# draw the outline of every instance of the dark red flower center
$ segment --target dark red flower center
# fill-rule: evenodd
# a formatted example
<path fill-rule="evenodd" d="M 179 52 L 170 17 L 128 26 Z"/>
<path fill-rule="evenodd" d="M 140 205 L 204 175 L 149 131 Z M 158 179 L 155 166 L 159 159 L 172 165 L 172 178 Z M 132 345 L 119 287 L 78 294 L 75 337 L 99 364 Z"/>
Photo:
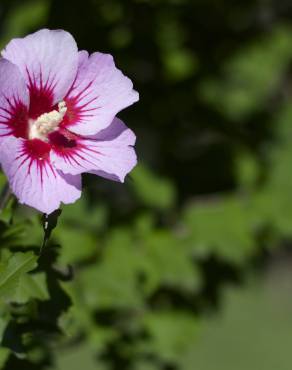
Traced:
<path fill-rule="evenodd" d="M 5 122 L 11 131 L 6 135 L 12 135 L 21 138 L 26 139 L 26 151 L 32 158 L 48 160 L 50 150 L 53 149 L 61 154 L 66 153 L 76 147 L 78 136 L 68 131 L 65 127 L 69 126 L 72 120 L 76 119 L 74 110 L 70 109 L 72 104 L 68 101 L 69 110 L 67 107 L 67 102 L 63 102 L 53 106 L 53 93 L 48 87 L 44 86 L 40 88 L 36 88 L 34 83 L 29 86 L 30 98 L 30 104 L 28 109 L 21 101 L 9 102 L 9 110 L 5 113 L 9 114 L 9 119 Z"/>

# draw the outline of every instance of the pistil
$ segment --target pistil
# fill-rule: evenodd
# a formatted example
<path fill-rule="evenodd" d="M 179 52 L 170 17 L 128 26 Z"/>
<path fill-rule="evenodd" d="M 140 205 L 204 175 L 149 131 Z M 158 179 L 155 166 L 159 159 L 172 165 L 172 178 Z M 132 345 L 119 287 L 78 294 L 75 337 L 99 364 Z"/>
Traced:
<path fill-rule="evenodd" d="M 28 139 L 39 139 L 44 141 L 48 141 L 48 135 L 52 132 L 56 130 L 63 119 L 67 111 L 66 103 L 62 100 L 58 105 L 58 111 L 56 110 L 40 115 L 36 120 L 30 119 L 29 122 L 29 128 Z"/>

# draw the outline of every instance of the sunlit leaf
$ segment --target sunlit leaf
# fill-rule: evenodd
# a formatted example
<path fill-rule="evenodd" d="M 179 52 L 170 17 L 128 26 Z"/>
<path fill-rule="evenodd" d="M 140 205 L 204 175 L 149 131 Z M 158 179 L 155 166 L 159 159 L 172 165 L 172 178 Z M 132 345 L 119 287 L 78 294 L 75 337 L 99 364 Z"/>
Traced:
<path fill-rule="evenodd" d="M 24 274 L 21 278 L 19 282 L 15 296 L 14 301 L 18 303 L 25 303 L 34 298 L 34 299 L 45 300 L 49 299 L 49 295 L 46 280 L 46 275 L 43 273 L 37 273 L 33 274 Z"/>
<path fill-rule="evenodd" d="M 30 271 L 34 269 L 37 265 L 37 257 L 31 252 L 22 253 L 18 252 L 13 254 L 8 254 L 0 263 L 0 300 L 11 300 L 13 301 L 16 297 L 17 292 L 21 279 L 24 278 L 25 274 Z"/>
<path fill-rule="evenodd" d="M 242 200 L 234 197 L 223 197 L 218 199 L 215 198 L 208 201 L 195 203 L 187 207 L 184 217 L 185 221 L 185 225 L 189 234 L 189 243 L 191 249 L 195 255 L 200 256 L 215 253 L 220 257 L 228 260 L 234 263 L 240 263 L 250 256 L 256 246 L 255 241 L 252 234 L 253 226 L 250 219 L 250 205 Z"/>
<path fill-rule="evenodd" d="M 145 341 L 145 351 L 149 353 L 155 353 L 158 358 L 160 358 L 166 362 L 173 363 L 179 363 L 194 344 L 198 334 L 198 324 L 196 318 L 192 315 L 182 312 L 173 312 L 161 311 L 147 314 L 144 318 L 144 324 L 152 340 L 149 342 Z"/>
<path fill-rule="evenodd" d="M 132 185 L 137 196 L 141 201 L 143 203 L 147 206 L 160 209 L 167 209 L 173 206 L 176 199 L 176 195 L 175 188 L 169 180 L 159 177 L 153 173 L 147 168 L 141 164 L 132 172 L 133 181 Z"/>

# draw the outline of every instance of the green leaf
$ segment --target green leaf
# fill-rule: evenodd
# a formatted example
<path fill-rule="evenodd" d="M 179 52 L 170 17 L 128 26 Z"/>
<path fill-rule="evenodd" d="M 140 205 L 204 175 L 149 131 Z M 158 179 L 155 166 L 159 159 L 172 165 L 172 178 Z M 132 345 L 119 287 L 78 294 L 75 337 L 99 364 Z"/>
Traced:
<path fill-rule="evenodd" d="M 145 281 L 144 286 L 147 294 L 151 294 L 160 286 L 176 287 L 185 291 L 195 291 L 200 285 L 200 275 L 193 262 L 188 247 L 185 242 L 181 239 L 176 238 L 174 234 L 167 230 L 154 230 L 141 241 L 141 265 L 145 275 Z"/>
<path fill-rule="evenodd" d="M 283 27 L 275 28 L 269 33 L 249 44 L 244 48 L 239 49 L 226 64 L 223 69 L 221 78 L 205 80 L 201 85 L 200 92 L 204 99 L 210 104 L 214 106 L 229 118 L 238 121 L 261 109 L 270 97 L 274 95 L 278 88 L 282 78 L 292 58 L 292 52 L 290 47 L 292 40 L 292 34 L 291 29 Z"/>
<path fill-rule="evenodd" d="M 29 247 L 36 246 L 38 250 L 43 240 L 43 232 L 39 217 L 36 213 L 29 214 L 29 218 L 27 218 L 27 215 L 20 213 L 18 208 L 13 214 L 13 223 L 9 225 L 3 232 L 0 236 L 1 244 L 7 247 Z"/>
<path fill-rule="evenodd" d="M 235 159 L 235 169 L 236 173 L 237 181 L 241 189 L 249 191 L 255 190 L 260 173 L 260 168 L 259 163 L 256 157 L 249 152 L 241 150 L 237 155 Z"/>
<path fill-rule="evenodd" d="M 46 280 L 46 273 L 36 273 L 34 274 L 24 274 L 20 280 L 14 299 L 14 301 L 18 303 L 22 303 L 22 304 L 27 302 L 31 299 L 47 300 L 49 299 L 49 295 Z"/>
<path fill-rule="evenodd" d="M 59 259 L 58 259 L 61 264 L 71 264 L 81 262 L 93 256 L 97 249 L 97 239 L 86 230 L 78 229 L 73 229 L 72 227 L 64 226 L 60 226 L 55 232 L 54 238 L 58 241 L 62 247 L 60 253 Z"/>
<path fill-rule="evenodd" d="M 74 346 L 72 351 L 59 351 L 56 361 L 56 365 L 55 369 L 62 370 L 80 370 L 81 367 L 87 370 L 108 370 L 108 367 L 103 364 L 99 359 L 96 359 L 96 352 L 85 342 L 81 342 Z"/>
<path fill-rule="evenodd" d="M 161 359 L 166 362 L 179 363 L 184 357 L 184 356 L 193 346 L 198 334 L 198 324 L 196 318 L 192 315 L 186 312 L 174 311 L 160 311 L 146 314 L 143 320 L 144 325 L 151 338 L 151 341 L 144 340 L 143 350 L 150 354 L 154 353 Z"/>
<path fill-rule="evenodd" d="M 135 370 L 157 370 L 157 365 L 156 363 L 152 363 L 149 361 L 144 360 L 146 361 L 140 360 L 142 361 L 137 361 L 135 364 Z"/>
<path fill-rule="evenodd" d="M 35 256 L 33 252 L 28 252 L 24 253 L 18 252 L 13 254 L 9 253 L 5 256 L 0 263 L 0 299 L 12 301 L 16 298 L 17 292 L 19 288 L 20 280 L 23 279 L 26 273 L 34 269 L 37 265 L 37 256 Z"/>
<path fill-rule="evenodd" d="M 62 213 L 62 217 L 59 218 L 57 231 L 65 225 L 72 229 L 85 230 L 91 232 L 96 233 L 103 229 L 106 223 L 107 219 L 107 210 L 105 206 L 101 201 L 96 204 L 92 207 L 92 204 L 88 200 L 85 193 L 79 201 L 69 205 L 63 208 Z"/>
<path fill-rule="evenodd" d="M 94 256 L 99 249 L 99 236 L 104 229 L 107 218 L 107 210 L 102 203 L 94 207 L 90 207 L 89 203 L 85 196 L 77 202 L 63 208 L 62 215 L 59 219 L 58 226 L 54 231 L 53 236 L 53 240 L 62 246 L 58 260 L 62 264 L 69 264 L 83 262 Z"/>
<path fill-rule="evenodd" d="M 139 250 L 133 243 L 131 233 L 126 229 L 121 228 L 112 231 L 108 237 L 104 252 L 98 264 L 93 264 L 79 274 L 82 286 L 82 290 L 85 303 L 92 308 L 108 308 L 117 307 L 122 308 L 142 305 L 142 293 L 139 288 L 137 280 L 138 274 L 140 270 L 140 259 Z"/>
<path fill-rule="evenodd" d="M 159 209 L 165 210 L 171 208 L 174 204 L 176 200 L 176 193 L 175 188 L 172 183 L 168 180 L 164 178 L 159 177 L 156 175 L 143 165 L 139 164 L 132 173 L 133 183 L 132 185 L 137 196 L 141 202 L 147 206 Z"/>
<path fill-rule="evenodd" d="M 290 102 L 283 106 L 281 110 L 276 116 L 273 122 L 273 127 L 275 128 L 277 139 L 276 145 L 266 148 L 269 167 L 269 172 L 265 182 L 254 195 L 252 204 L 253 208 L 253 212 L 252 216 L 256 223 L 260 225 L 270 225 L 274 231 L 281 235 L 292 236 L 292 194 L 291 190 L 292 176 L 290 169 L 291 165 L 292 151 L 291 143 L 292 137 L 291 123 L 292 117 L 292 110 Z"/>
<path fill-rule="evenodd" d="M 0 348 L 0 368 L 2 369 L 8 359 L 9 356 L 11 352 L 10 351 L 8 348 Z"/>
<path fill-rule="evenodd" d="M 233 263 L 240 263 L 250 256 L 256 246 L 252 233 L 252 222 L 250 219 L 250 203 L 245 204 L 239 197 L 224 196 L 218 199 L 211 199 L 205 202 L 196 203 L 189 205 L 185 211 L 183 218 L 185 226 L 189 235 L 189 245 L 194 255 L 199 256 L 206 255 L 214 253 L 220 257 L 224 258 Z"/>

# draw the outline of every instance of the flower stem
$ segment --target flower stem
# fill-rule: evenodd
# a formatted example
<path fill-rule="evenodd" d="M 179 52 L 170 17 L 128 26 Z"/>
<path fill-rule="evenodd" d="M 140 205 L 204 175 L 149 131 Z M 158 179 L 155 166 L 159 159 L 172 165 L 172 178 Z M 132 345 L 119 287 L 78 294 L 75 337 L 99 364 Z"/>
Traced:
<path fill-rule="evenodd" d="M 10 197 L 11 193 L 11 191 L 8 182 L 4 185 L 4 186 L 0 195 L 0 212 L 2 212 L 7 204 L 8 201 Z"/>
<path fill-rule="evenodd" d="M 42 245 L 40 246 L 39 255 L 41 255 L 43 250 L 46 245 L 49 238 L 49 237 L 47 233 L 48 221 L 48 216 L 47 214 L 43 214 L 43 223 L 44 235 Z"/>
<path fill-rule="evenodd" d="M 40 248 L 39 255 L 41 255 L 43 250 L 46 246 L 47 242 L 48 242 L 50 237 L 53 230 L 57 225 L 58 219 L 61 214 L 62 211 L 59 209 L 52 213 L 48 215 L 49 214 L 43 214 L 43 218 L 42 219 L 43 223 L 43 227 L 44 233 L 43 242 Z"/>

